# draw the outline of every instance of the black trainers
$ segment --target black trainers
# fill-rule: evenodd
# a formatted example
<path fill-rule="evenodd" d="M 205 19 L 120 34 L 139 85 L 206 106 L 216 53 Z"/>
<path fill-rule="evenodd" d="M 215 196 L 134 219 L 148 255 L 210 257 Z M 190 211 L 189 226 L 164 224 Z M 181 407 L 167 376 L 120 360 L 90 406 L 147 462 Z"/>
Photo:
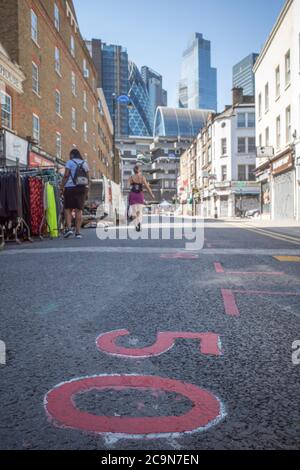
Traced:
<path fill-rule="evenodd" d="M 73 231 L 70 229 L 66 229 L 64 233 L 63 237 L 66 239 L 72 236 L 73 236 Z"/>
<path fill-rule="evenodd" d="M 137 223 L 136 230 L 137 232 L 141 232 L 141 223 L 139 223 L 138 225 Z"/>
<path fill-rule="evenodd" d="M 82 239 L 83 238 L 81 234 L 80 233 L 76 233 L 75 236 L 76 239 Z"/>

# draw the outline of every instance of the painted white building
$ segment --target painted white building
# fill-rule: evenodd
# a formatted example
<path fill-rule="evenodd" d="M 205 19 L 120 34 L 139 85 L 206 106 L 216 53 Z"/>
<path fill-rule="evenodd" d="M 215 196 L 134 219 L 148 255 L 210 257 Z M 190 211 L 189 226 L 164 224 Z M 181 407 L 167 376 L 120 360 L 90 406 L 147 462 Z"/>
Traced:
<path fill-rule="evenodd" d="M 297 158 L 300 165 L 300 22 L 300 0 L 287 0 L 271 33 L 254 67 L 256 88 L 256 137 L 259 148 L 257 162 L 257 178 L 260 182 L 262 194 L 261 202 L 263 216 L 274 220 L 285 219 L 300 219 L 299 165 L 297 168 Z"/>
<path fill-rule="evenodd" d="M 260 185 L 255 182 L 256 152 L 255 129 L 255 110 L 254 97 L 243 96 L 242 89 L 236 88 L 233 92 L 233 105 L 229 106 L 220 114 L 212 115 L 207 127 L 203 129 L 197 140 L 197 183 L 200 190 L 204 217 L 235 217 L 248 210 L 259 208 Z"/>

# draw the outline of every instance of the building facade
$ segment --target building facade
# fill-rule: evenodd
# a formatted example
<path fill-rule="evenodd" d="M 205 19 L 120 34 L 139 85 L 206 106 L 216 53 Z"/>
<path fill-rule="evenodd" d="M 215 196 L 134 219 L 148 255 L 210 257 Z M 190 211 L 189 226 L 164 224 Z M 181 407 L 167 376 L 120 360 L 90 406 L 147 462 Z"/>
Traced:
<path fill-rule="evenodd" d="M 183 52 L 181 71 L 181 77 L 179 85 L 179 107 L 194 109 L 205 109 L 217 111 L 217 70 L 211 67 L 211 45 L 210 41 L 204 39 L 202 34 L 196 32 L 184 53 Z"/>
<path fill-rule="evenodd" d="M 115 45 L 107 44 L 98 39 L 94 39 L 85 42 L 92 58 L 98 74 L 98 86 L 104 90 L 104 94 L 107 102 L 111 117 L 113 116 L 113 96 L 128 95 L 129 89 L 129 64 L 127 50 L 123 47 L 119 45 Z M 129 112 L 126 106 L 116 103 L 115 124 L 116 138 L 128 137 L 129 133 Z"/>
<path fill-rule="evenodd" d="M 141 74 L 144 81 L 145 82 L 149 97 L 150 116 L 150 120 L 152 131 L 153 132 L 155 114 L 156 110 L 159 106 L 167 106 L 167 91 L 163 89 L 163 77 L 158 73 L 146 66 L 141 67 Z"/>
<path fill-rule="evenodd" d="M 134 168 L 137 164 L 141 164 L 142 168 L 147 171 L 151 168 L 151 157 L 150 146 L 152 142 L 152 137 L 141 137 L 135 136 L 133 137 L 129 137 L 125 139 L 118 139 L 116 143 L 118 149 L 120 153 L 120 173 L 121 189 L 124 195 L 128 195 L 130 188 L 128 183 L 129 179 L 134 173 Z M 142 163 L 142 159 L 149 160 L 149 165 Z"/>
<path fill-rule="evenodd" d="M 129 64 L 129 87 L 128 96 L 130 97 L 132 106 L 129 110 L 129 134 L 132 136 L 141 136 L 150 137 L 153 133 L 153 129 L 151 123 L 151 119 L 150 100 L 147 87 L 138 68 L 134 62 L 130 61 Z"/>
<path fill-rule="evenodd" d="M 28 153 L 28 141 L 17 136 L 15 130 L 15 121 L 18 110 L 18 104 L 19 96 L 23 94 L 23 84 L 25 77 L 19 66 L 12 62 L 6 51 L 0 43 L 0 165 L 15 165 L 18 159 L 19 165 L 27 165 Z"/>
<path fill-rule="evenodd" d="M 106 118 L 99 113 L 100 102 L 97 87 L 97 72 L 80 33 L 73 2 L 69 0 L 2 0 L 0 4 L 0 39 L 12 60 L 20 66 L 26 77 L 23 85 L 24 93 L 19 96 L 17 111 L 14 118 L 14 129 L 19 136 L 28 139 L 32 145 L 28 164 L 36 165 L 40 163 L 45 165 L 54 161 L 63 162 L 69 158 L 69 151 L 76 146 L 89 162 L 97 174 L 111 174 L 112 162 L 112 147 L 111 128 L 103 124 Z M 107 149 L 103 147 L 101 130 L 107 137 Z M 101 159 L 101 148 L 105 156 L 108 166 Z"/>
<path fill-rule="evenodd" d="M 156 112 L 154 124 L 154 138 L 168 138 L 172 139 L 183 138 L 192 141 L 199 131 L 205 124 L 208 116 L 210 112 L 206 110 L 163 107 L 158 107 Z"/>
<path fill-rule="evenodd" d="M 182 199 L 195 205 L 194 212 L 200 213 L 205 217 L 232 217 L 239 216 L 249 210 L 259 208 L 260 186 L 255 180 L 256 143 L 255 138 L 255 110 L 254 97 L 243 96 L 242 89 L 233 89 L 233 105 L 229 106 L 220 114 L 211 114 L 208 119 L 207 124 L 197 136 L 182 158 L 182 175 L 179 182 Z"/>
<path fill-rule="evenodd" d="M 243 88 L 243 94 L 249 96 L 255 96 L 255 79 L 253 71 L 253 68 L 259 54 L 255 53 L 252 53 L 237 63 L 233 68 L 233 88 Z"/>
<path fill-rule="evenodd" d="M 261 208 L 263 216 L 274 220 L 287 219 L 295 219 L 300 220 L 300 175 L 299 171 L 300 159 L 300 43 L 300 0 L 287 0 L 273 29 L 254 67 L 256 87 L 256 105 L 257 109 L 256 126 L 256 133 L 258 149 L 257 168 L 256 174 L 261 186 Z"/>

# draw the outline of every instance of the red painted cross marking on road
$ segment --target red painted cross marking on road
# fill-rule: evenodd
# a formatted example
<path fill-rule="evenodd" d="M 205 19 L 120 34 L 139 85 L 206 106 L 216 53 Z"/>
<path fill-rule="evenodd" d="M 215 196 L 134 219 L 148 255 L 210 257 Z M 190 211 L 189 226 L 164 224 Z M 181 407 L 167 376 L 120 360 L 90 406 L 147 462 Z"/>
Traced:
<path fill-rule="evenodd" d="M 214 265 L 216 273 L 234 275 L 252 275 L 259 276 L 257 275 L 270 276 L 281 276 L 285 274 L 283 272 L 273 271 L 268 271 L 264 272 L 260 271 L 255 272 L 253 271 L 241 271 L 243 272 L 237 271 L 225 271 L 221 263 L 214 263 Z"/>
<path fill-rule="evenodd" d="M 170 254 L 165 254 L 160 256 L 160 258 L 165 259 L 183 259 L 194 260 L 199 258 L 199 256 L 195 254 L 189 253 L 168 253 Z"/>
<path fill-rule="evenodd" d="M 218 423 L 225 415 L 224 407 L 216 396 L 194 385 L 174 380 L 154 376 L 122 375 L 107 375 L 82 378 L 60 384 L 49 392 L 45 397 L 44 403 L 47 414 L 58 426 L 96 433 L 114 433 L 134 437 L 149 436 L 154 438 L 169 435 L 175 435 L 188 432 L 202 431 Z M 186 397 L 192 402 L 192 406 L 188 412 L 183 415 L 177 416 L 131 417 L 99 416 L 81 411 L 75 406 L 76 396 L 94 390 L 113 390 L 118 391 L 128 389 L 137 390 L 171 392 Z"/>
<path fill-rule="evenodd" d="M 222 354 L 221 350 L 220 335 L 213 333 L 201 333 L 179 332 L 158 332 L 156 342 L 151 346 L 138 349 L 136 348 L 128 348 L 116 345 L 116 341 L 118 338 L 130 335 L 130 332 L 126 330 L 117 330 L 100 335 L 95 342 L 99 350 L 108 354 L 118 356 L 130 358 L 143 358 L 160 355 L 171 349 L 175 345 L 175 340 L 180 338 L 185 339 L 200 340 L 200 352 L 205 355 L 211 355 L 218 356 Z"/>
<path fill-rule="evenodd" d="M 300 296 L 300 292 L 289 292 L 267 291 L 247 290 L 229 289 L 221 289 L 226 314 L 230 316 L 239 316 L 240 313 L 235 300 L 235 294 L 256 295 L 277 296 L 275 295 L 284 296 Z"/>

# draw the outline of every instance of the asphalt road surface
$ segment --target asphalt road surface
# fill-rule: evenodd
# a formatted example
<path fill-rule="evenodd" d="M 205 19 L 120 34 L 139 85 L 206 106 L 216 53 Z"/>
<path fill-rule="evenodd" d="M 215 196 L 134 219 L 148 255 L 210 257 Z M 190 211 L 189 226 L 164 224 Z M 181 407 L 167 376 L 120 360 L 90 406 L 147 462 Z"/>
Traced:
<path fill-rule="evenodd" d="M 299 354 L 292 349 L 293 342 L 300 340 L 300 262 L 300 233 L 296 228 L 289 232 L 274 228 L 263 233 L 244 224 L 207 221 L 203 230 L 199 225 L 199 241 L 186 250 L 186 240 L 174 239 L 173 227 L 181 226 L 176 219 L 172 224 L 171 239 L 160 231 L 158 239 L 146 239 L 148 227 L 144 227 L 142 240 L 126 239 L 126 229 L 100 231 L 97 238 L 95 230 L 84 230 L 84 240 L 49 240 L 20 246 L 10 245 L 0 254 L 1 290 L 0 339 L 6 344 L 6 364 L 0 365 L 0 449 L 126 449 L 161 450 L 242 449 L 300 449 L 300 433 Z M 204 246 L 199 245 L 203 235 Z"/>

